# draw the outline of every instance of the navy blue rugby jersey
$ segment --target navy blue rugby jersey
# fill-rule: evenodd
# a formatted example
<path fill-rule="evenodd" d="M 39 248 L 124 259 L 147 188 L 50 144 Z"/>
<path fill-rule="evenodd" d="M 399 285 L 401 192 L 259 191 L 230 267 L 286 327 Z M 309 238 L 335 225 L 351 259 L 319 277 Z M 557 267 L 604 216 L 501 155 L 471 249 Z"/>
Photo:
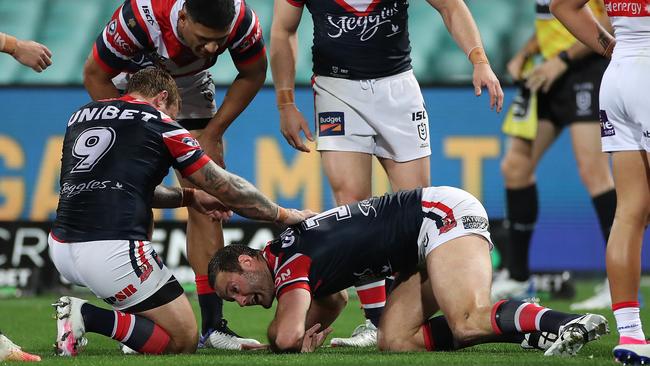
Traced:
<path fill-rule="evenodd" d="M 174 121 L 148 103 L 137 100 L 127 95 L 121 98 L 88 103 L 70 117 L 64 139 L 60 183 L 60 192 L 56 218 L 52 228 L 54 238 L 63 242 L 79 242 L 101 240 L 148 240 L 148 233 L 152 220 L 151 204 L 155 187 L 160 184 L 170 167 L 176 168 L 184 176 L 189 176 L 210 161 L 194 138 Z"/>
<path fill-rule="evenodd" d="M 287 229 L 279 237 L 268 244 L 263 251 L 263 255 L 274 277 L 276 293 L 278 298 L 288 291 L 298 288 L 305 288 L 315 298 L 329 295 L 369 279 L 386 277 L 397 272 L 414 270 L 418 262 L 418 250 L 417 239 L 425 215 L 422 209 L 422 189 L 416 189 L 386 195 L 331 209 Z"/>
<path fill-rule="evenodd" d="M 313 72 L 317 75 L 354 79 L 372 79 L 394 75 L 411 69 L 410 46 L 408 27 L 408 0 L 285 0 L 293 6 L 302 7 L 306 5 L 312 16 L 314 26 L 312 54 L 313 58 Z"/>

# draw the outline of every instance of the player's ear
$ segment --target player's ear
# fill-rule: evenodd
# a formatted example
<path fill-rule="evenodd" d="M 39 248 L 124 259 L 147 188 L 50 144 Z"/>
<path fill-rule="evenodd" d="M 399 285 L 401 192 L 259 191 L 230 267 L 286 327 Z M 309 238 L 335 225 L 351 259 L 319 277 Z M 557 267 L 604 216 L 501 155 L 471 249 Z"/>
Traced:
<path fill-rule="evenodd" d="M 154 106 L 159 109 L 162 108 L 166 108 L 168 103 L 167 102 L 169 95 L 168 91 L 167 90 L 163 90 L 157 94 L 154 98 L 153 103 L 154 101 Z"/>
<path fill-rule="evenodd" d="M 250 269 L 253 267 L 253 258 L 250 256 L 244 254 L 240 254 L 238 258 L 239 263 L 241 268 L 245 270 Z"/>

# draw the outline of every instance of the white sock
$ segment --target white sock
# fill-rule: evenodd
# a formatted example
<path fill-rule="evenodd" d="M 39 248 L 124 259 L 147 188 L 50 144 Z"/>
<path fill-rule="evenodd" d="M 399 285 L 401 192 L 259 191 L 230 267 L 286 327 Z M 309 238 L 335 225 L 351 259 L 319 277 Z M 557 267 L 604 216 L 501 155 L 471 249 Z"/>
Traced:
<path fill-rule="evenodd" d="M 616 320 L 617 328 L 620 337 L 619 339 L 619 343 L 636 343 L 633 341 L 643 341 L 645 344 L 645 336 L 643 332 L 639 312 L 640 312 L 638 307 L 627 307 L 618 309 L 613 312 Z"/>

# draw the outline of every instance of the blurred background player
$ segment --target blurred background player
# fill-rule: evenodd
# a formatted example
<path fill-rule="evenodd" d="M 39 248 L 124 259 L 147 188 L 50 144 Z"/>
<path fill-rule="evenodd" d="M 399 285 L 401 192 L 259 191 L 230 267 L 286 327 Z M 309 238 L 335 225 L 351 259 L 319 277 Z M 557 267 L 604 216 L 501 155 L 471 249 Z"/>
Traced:
<path fill-rule="evenodd" d="M 641 269 L 641 251 L 644 233 L 650 218 L 650 105 L 645 91 L 650 83 L 650 2 L 646 0 L 628 1 L 606 0 L 606 9 L 613 25 L 615 40 L 596 20 L 585 4 L 586 0 L 555 0 L 552 11 L 575 36 L 600 54 L 611 57 L 611 61 L 603 78 L 600 103 L 601 134 L 603 152 L 611 152 L 617 196 L 616 214 L 607 248 L 606 259 L 613 311 L 619 334 L 619 343 L 613 350 L 615 359 L 624 364 L 646 364 L 650 362 L 650 346 L 647 342 L 642 328 L 638 298 Z"/>
<path fill-rule="evenodd" d="M 51 58 L 53 53 L 45 46 L 37 42 L 26 40 L 20 40 L 11 35 L 0 32 L 0 52 L 6 53 L 14 57 L 17 61 L 26 66 L 31 68 L 35 71 L 40 73 L 52 64 Z"/>
<path fill-rule="evenodd" d="M 607 66 L 607 59 L 595 53 L 582 43 L 578 42 L 550 12 L 548 0 L 536 0 L 535 33 L 510 61 L 506 67 L 514 80 L 522 83 L 536 98 L 536 112 L 533 104 L 528 112 L 534 114 L 527 122 L 515 122 L 507 120 L 503 130 L 510 135 L 507 151 L 502 159 L 502 172 L 505 181 L 506 195 L 506 222 L 510 233 L 504 255 L 506 272 L 496 276 L 492 288 L 492 298 L 526 298 L 534 295 L 534 287 L 530 278 L 529 259 L 529 250 L 538 214 L 538 196 L 535 171 L 542 157 L 559 135 L 564 127 L 568 127 L 570 133 L 579 175 L 590 196 L 598 218 L 604 241 L 608 238 L 614 216 L 616 197 L 607 155 L 602 153 L 600 146 L 598 116 L 598 94 L 602 75 Z M 573 306 L 574 310 L 605 308 L 610 305 L 608 287 L 605 283 L 595 296 Z M 589 5 L 604 25 L 608 22 L 605 15 L 602 0 L 590 0 Z M 524 67 L 537 55 L 543 56 L 543 62 L 528 71 Z"/>
<path fill-rule="evenodd" d="M 35 71 L 40 73 L 53 63 L 51 60 L 52 55 L 49 49 L 45 46 L 39 43 L 32 41 L 18 40 L 14 36 L 0 32 L 0 52 L 9 54 L 17 61 L 26 66 L 31 68 Z M 15 344 L 0 331 L 0 361 L 41 361 L 40 356 L 30 354 L 21 350 L 21 348 Z"/>
<path fill-rule="evenodd" d="M 393 191 L 430 186 L 430 154 L 428 117 L 419 85 L 412 72 L 408 31 L 408 0 L 352 2 L 325 0 L 275 0 L 274 15 L 271 31 L 271 65 L 279 112 L 281 132 L 292 147 L 303 152 L 311 152 L 300 136 L 301 130 L 309 141 L 314 141 L 306 120 L 294 103 L 294 85 L 296 73 L 297 31 L 305 5 L 311 14 L 314 24 L 312 56 L 314 76 L 312 80 L 318 148 L 337 206 L 371 197 L 372 156 L 377 157 L 388 176 Z M 503 92 L 484 52 L 479 32 L 467 7 L 462 0 L 428 0 L 440 14 L 450 33 L 474 66 L 473 80 L 476 96 L 481 95 L 482 86 L 488 89 L 490 107 L 500 111 L 503 103 Z M 331 346 L 372 346 L 376 344 L 376 328 L 386 300 L 384 280 L 374 280 L 356 287 L 367 321 L 353 332 L 351 338 L 332 338 Z M 355 23 L 382 20 L 366 31 L 352 30 L 345 25 L 353 18 Z"/>
<path fill-rule="evenodd" d="M 192 132 L 210 157 L 218 164 L 225 168 L 223 157 L 223 135 L 227 128 L 248 105 L 264 83 L 267 64 L 261 28 L 257 16 L 243 0 L 155 0 L 151 1 L 127 0 L 115 12 L 98 38 L 84 67 L 84 85 L 94 100 L 118 97 L 129 74 L 145 67 L 157 66 L 168 71 L 175 79 L 180 91 L 182 103 L 178 119 L 181 125 Z M 223 234 L 221 224 L 189 208 L 187 227 L 187 258 L 194 271 L 202 321 L 201 328 L 201 346 L 238 350 L 242 343 L 258 343 L 254 340 L 240 338 L 227 325 L 222 313 L 222 300 L 218 298 L 207 282 L 207 263 L 217 249 L 223 247 Z M 239 71 L 218 109 L 214 100 L 214 83 L 208 70 L 227 49 Z M 192 187 L 191 183 L 181 179 L 181 186 Z"/>

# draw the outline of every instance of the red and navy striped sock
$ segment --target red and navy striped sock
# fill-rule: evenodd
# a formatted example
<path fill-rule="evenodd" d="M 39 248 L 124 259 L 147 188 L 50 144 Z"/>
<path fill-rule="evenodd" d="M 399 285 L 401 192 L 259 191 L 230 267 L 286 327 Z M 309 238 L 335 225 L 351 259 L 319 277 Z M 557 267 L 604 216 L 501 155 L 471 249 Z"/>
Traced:
<path fill-rule="evenodd" d="M 366 318 L 371 321 L 374 326 L 379 327 L 379 321 L 385 305 L 386 299 L 385 280 L 382 279 L 378 281 L 355 287 Z"/>
<path fill-rule="evenodd" d="M 455 342 L 452 332 L 445 317 L 443 316 L 438 316 L 430 319 L 423 324 L 422 328 L 425 346 L 428 351 L 449 351 L 458 349 L 467 345 L 460 345 Z M 524 333 L 508 334 L 503 334 L 494 339 L 489 340 L 492 342 L 507 343 L 513 343 L 520 344 L 524 339 Z"/>
<path fill-rule="evenodd" d="M 149 354 L 159 354 L 163 353 L 169 344 L 170 338 L 166 331 L 149 319 L 136 315 L 100 308 L 90 304 L 86 303 L 81 306 L 81 311 L 84 321 L 86 331 L 100 334 L 114 339 L 124 344 L 130 348 L 140 353 Z"/>
<path fill-rule="evenodd" d="M 195 280 L 199 305 L 201 313 L 201 334 L 204 335 L 210 331 L 215 330 L 221 326 L 223 315 L 223 300 L 217 296 L 216 292 L 211 288 L 207 275 L 196 275 Z"/>
<path fill-rule="evenodd" d="M 580 317 L 580 315 L 565 313 L 553 310 L 537 305 L 537 304 L 511 300 L 502 300 L 493 305 L 491 316 L 491 320 L 493 331 L 497 334 L 528 333 L 539 331 L 549 332 L 557 334 L 561 326 L 574 319 Z"/>

